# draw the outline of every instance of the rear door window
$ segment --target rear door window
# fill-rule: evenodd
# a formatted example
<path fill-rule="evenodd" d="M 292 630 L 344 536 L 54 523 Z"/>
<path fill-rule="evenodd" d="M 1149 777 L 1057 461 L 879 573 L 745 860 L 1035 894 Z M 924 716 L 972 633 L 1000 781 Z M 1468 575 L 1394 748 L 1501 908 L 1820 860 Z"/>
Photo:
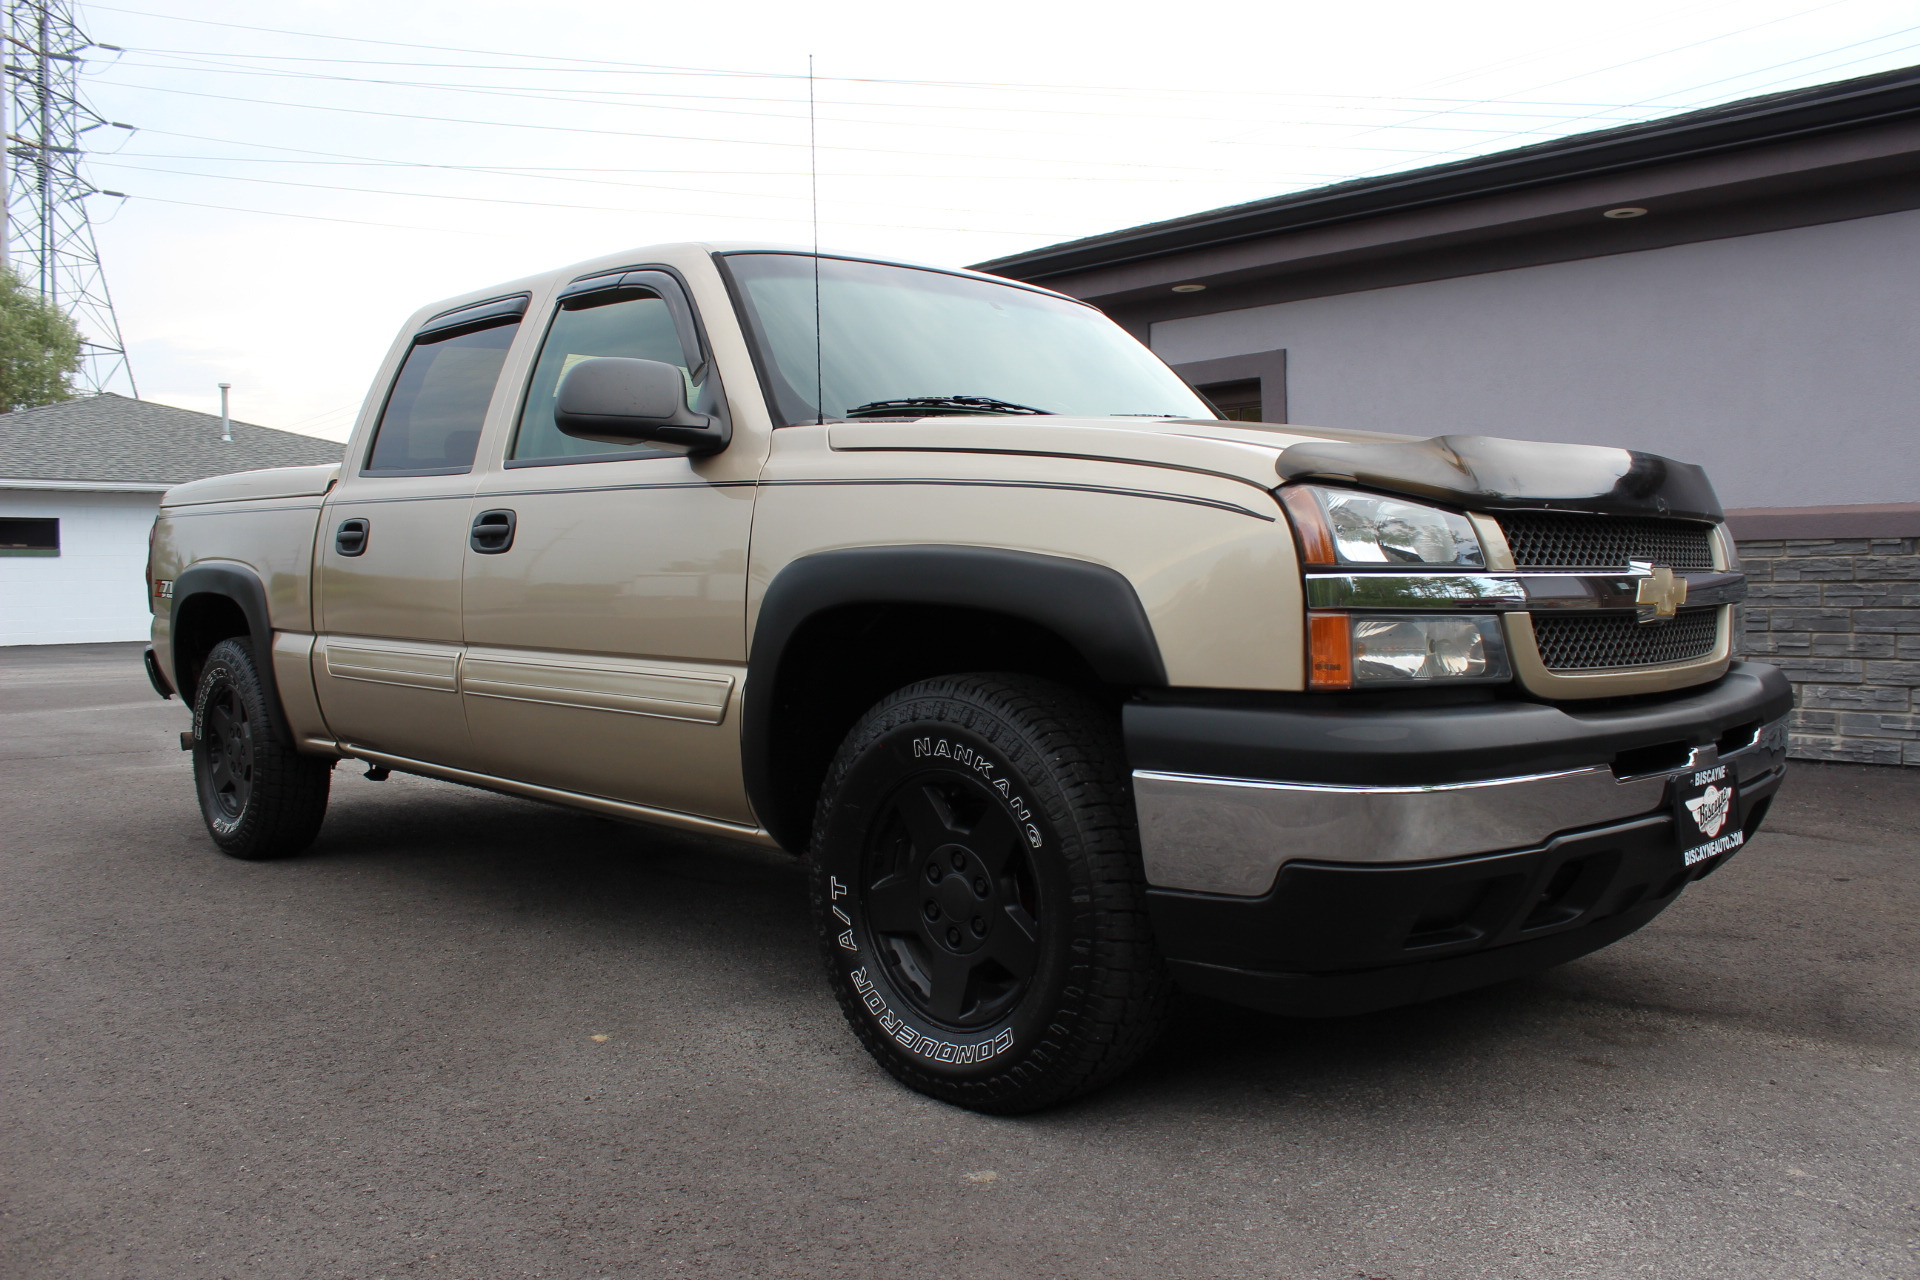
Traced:
<path fill-rule="evenodd" d="M 363 474 L 413 475 L 454 474 L 471 470 L 485 417 L 509 348 L 520 326 L 518 313 L 472 326 L 425 331 L 409 350 L 383 410 Z"/>

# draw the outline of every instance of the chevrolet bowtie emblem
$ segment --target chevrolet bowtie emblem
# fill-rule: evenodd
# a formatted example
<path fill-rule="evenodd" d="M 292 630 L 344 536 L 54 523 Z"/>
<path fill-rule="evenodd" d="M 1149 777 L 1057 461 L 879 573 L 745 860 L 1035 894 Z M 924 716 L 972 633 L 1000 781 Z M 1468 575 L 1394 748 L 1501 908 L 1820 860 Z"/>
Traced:
<path fill-rule="evenodd" d="M 1683 577 L 1677 577 L 1668 566 L 1637 560 L 1629 562 L 1639 580 L 1636 597 L 1638 620 L 1643 623 L 1673 617 L 1679 606 L 1686 602 L 1689 582 Z"/>

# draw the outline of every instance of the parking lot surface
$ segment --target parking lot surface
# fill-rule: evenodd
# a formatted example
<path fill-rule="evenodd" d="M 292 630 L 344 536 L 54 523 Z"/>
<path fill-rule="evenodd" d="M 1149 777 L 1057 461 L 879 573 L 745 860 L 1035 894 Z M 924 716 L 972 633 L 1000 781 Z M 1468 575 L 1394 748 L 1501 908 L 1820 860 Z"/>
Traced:
<path fill-rule="evenodd" d="M 0 650 L 0 1273 L 10 1277 L 652 1277 L 657 1276 L 1466 1278 L 1920 1276 L 1920 771 L 1796 764 L 1765 834 L 1636 937 L 1544 975 L 1441 1002 L 1347 1021 L 1290 1021 L 1191 999 L 1162 1049 L 1115 1088 L 1034 1118 L 983 1118 L 908 1093 L 873 1065 L 848 1035 L 818 973 L 799 868 L 785 856 L 634 828 L 420 779 L 372 783 L 343 765 L 320 842 L 298 860 L 254 865 L 220 857 L 204 834 L 178 737 L 188 713 L 150 693 L 132 645 Z"/>

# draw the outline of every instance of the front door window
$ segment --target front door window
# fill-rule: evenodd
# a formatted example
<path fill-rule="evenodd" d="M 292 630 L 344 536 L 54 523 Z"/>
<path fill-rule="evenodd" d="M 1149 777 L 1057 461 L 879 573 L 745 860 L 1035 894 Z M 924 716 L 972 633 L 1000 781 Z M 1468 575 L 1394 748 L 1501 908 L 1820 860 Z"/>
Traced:
<path fill-rule="evenodd" d="M 561 433 L 553 417 L 560 380 L 580 361 L 598 357 L 640 358 L 668 364 L 680 369 L 690 407 L 702 388 L 692 380 L 693 363 L 684 351 L 668 303 L 656 295 L 627 288 L 586 295 L 562 305 L 553 320 L 531 379 L 509 458 L 512 463 L 611 455 L 612 447 L 605 443 L 574 438 Z M 657 450 L 622 450 L 617 457 L 644 456 Z"/>

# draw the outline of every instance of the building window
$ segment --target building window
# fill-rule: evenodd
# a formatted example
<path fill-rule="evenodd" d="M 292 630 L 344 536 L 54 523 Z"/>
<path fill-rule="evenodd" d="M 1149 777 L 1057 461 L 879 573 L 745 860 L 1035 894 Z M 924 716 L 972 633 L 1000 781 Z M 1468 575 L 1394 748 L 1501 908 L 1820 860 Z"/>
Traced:
<path fill-rule="evenodd" d="M 1288 422 L 1287 391 L 1287 350 L 1279 349 L 1175 364 L 1174 370 L 1190 385 L 1207 397 L 1227 420 L 1279 424 Z"/>
<path fill-rule="evenodd" d="M 59 520 L 55 518 L 34 518 L 0 517 L 0 556 L 57 556 L 59 552 Z"/>
<path fill-rule="evenodd" d="M 1198 388 L 1216 407 L 1228 421 L 1262 422 L 1262 385 L 1258 378 L 1208 385 Z"/>

